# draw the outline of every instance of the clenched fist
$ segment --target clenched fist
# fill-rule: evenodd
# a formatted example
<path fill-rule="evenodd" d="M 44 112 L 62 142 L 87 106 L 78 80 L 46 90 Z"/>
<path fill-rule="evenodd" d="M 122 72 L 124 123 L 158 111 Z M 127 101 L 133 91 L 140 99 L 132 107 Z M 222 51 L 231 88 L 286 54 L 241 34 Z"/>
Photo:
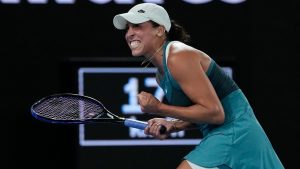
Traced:
<path fill-rule="evenodd" d="M 142 92 L 136 96 L 138 96 L 138 99 L 142 112 L 152 114 L 159 114 L 159 107 L 162 103 L 155 97 L 151 94 L 146 92 Z"/>

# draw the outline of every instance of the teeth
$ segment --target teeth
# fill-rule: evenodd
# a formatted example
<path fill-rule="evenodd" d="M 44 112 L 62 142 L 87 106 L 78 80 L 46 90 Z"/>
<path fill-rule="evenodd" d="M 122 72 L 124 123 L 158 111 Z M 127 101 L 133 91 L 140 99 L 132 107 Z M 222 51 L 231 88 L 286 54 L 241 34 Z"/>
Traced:
<path fill-rule="evenodd" d="M 130 44 L 131 48 L 137 48 L 139 46 L 140 42 L 136 41 L 132 41 Z"/>

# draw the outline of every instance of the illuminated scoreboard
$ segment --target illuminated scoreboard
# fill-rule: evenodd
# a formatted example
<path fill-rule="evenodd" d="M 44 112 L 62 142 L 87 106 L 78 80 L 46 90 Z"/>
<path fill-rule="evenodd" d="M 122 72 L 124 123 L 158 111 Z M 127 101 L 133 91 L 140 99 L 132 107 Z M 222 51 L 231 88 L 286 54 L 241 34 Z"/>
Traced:
<path fill-rule="evenodd" d="M 91 96 L 97 99 L 103 103 L 105 107 L 113 113 L 124 117 L 146 121 L 156 116 L 142 113 L 137 98 L 137 94 L 143 91 L 151 93 L 158 99 L 163 102 L 166 102 L 163 91 L 158 85 L 155 78 L 156 68 L 118 67 L 80 67 L 78 70 L 78 82 L 79 94 Z M 150 145 L 197 145 L 201 140 L 201 134 L 199 130 L 180 131 L 176 133 L 172 133 L 168 139 L 164 140 L 160 140 L 154 139 L 149 136 L 145 135 L 143 130 L 125 127 L 123 125 L 111 124 L 104 124 L 85 125 L 83 124 L 79 126 L 79 142 L 81 146 L 136 146 L 141 145 L 145 146 Z M 229 67 L 222 67 L 231 77 L 232 75 L 232 69 Z"/>

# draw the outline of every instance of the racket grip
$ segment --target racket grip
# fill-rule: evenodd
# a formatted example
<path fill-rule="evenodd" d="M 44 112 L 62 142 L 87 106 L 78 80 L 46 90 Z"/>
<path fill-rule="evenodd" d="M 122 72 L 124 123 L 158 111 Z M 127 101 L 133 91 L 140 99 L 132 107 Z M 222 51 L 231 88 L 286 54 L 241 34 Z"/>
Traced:
<path fill-rule="evenodd" d="M 148 123 L 146 122 L 133 119 L 125 119 L 124 124 L 125 126 L 130 127 L 131 127 L 143 130 L 147 127 Z M 162 125 L 160 129 L 160 134 L 164 134 L 166 131 L 166 127 Z"/>
<path fill-rule="evenodd" d="M 148 123 L 146 122 L 133 119 L 125 119 L 124 124 L 125 126 L 130 127 L 131 127 L 143 130 L 147 127 Z"/>

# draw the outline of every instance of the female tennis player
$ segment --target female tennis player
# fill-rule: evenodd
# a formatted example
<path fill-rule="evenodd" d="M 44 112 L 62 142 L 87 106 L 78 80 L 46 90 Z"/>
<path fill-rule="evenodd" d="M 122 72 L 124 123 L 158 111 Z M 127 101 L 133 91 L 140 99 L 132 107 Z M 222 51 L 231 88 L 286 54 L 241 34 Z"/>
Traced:
<path fill-rule="evenodd" d="M 151 63 L 157 67 L 157 82 L 164 91 L 169 104 L 162 103 L 151 94 L 146 92 L 141 92 L 138 97 L 141 108 L 144 113 L 150 113 L 173 118 L 177 120 L 168 121 L 161 118 L 155 118 L 148 121 L 148 126 L 145 130 L 145 133 L 160 139 L 166 139 L 171 132 L 190 129 L 198 129 L 202 131 L 203 135 L 202 141 L 189 153 L 182 160 L 177 169 L 223 169 L 227 168 L 240 169 L 283 169 L 284 167 L 275 152 L 268 138 L 263 129 L 257 120 L 251 107 L 242 91 L 238 86 L 219 66 L 212 58 L 202 51 L 187 45 L 189 37 L 181 26 L 170 20 L 168 13 L 164 8 L 158 5 L 150 3 L 142 3 L 133 7 L 126 13 L 119 14 L 114 17 L 113 22 L 114 26 L 118 29 L 126 29 L 125 38 L 134 57 L 143 56 L 147 59 L 142 63 Z M 167 134 L 160 134 L 159 129 L 161 125 L 167 126 Z"/>

